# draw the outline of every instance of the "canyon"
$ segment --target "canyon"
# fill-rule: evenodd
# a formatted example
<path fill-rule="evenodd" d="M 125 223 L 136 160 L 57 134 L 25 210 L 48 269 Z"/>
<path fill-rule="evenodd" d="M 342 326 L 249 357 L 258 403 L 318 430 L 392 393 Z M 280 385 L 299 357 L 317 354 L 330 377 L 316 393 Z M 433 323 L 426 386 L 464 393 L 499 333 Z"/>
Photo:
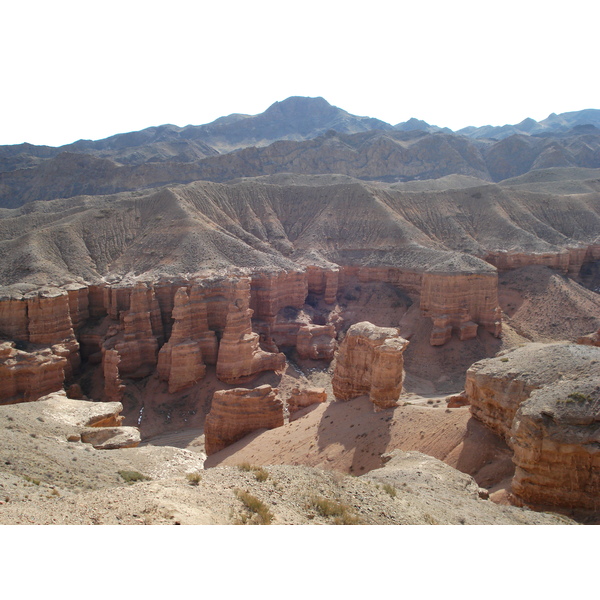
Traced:
<path fill-rule="evenodd" d="M 113 404 L 122 416 L 104 430 L 78 432 L 72 442 L 107 454 L 131 451 L 149 453 L 177 445 L 168 461 L 183 460 L 196 473 L 230 468 L 243 463 L 316 469 L 372 477 L 372 482 L 413 481 L 417 463 L 452 489 L 467 485 L 473 499 L 522 516 L 522 507 L 561 512 L 584 523 L 598 520 L 597 418 L 600 310 L 600 194 L 594 130 L 576 131 L 568 140 L 570 156 L 585 142 L 589 160 L 584 164 L 531 158 L 547 138 L 510 138 L 480 142 L 477 152 L 452 132 L 405 132 L 340 114 L 319 102 L 314 117 L 350 128 L 288 139 L 287 103 L 265 115 L 286 124 L 284 137 L 256 148 L 245 147 L 251 127 L 226 141 L 222 130 L 219 149 L 207 145 L 198 161 L 150 160 L 158 148 L 139 144 L 148 162 L 116 164 L 108 141 L 101 146 L 76 144 L 65 153 L 0 154 L 22 164 L 0 173 L 0 400 L 7 422 L 28 405 L 27 421 L 53 397 L 55 412 L 65 411 L 70 403 Z M 521 156 L 521 167 L 500 166 L 504 152 Z M 482 508 L 479 522 L 499 522 Z M 460 517 L 447 514 L 433 520 L 455 523 Z M 447 161 L 458 153 L 470 167 Z M 523 167 L 526 147 L 532 169 Z M 363 167 L 350 166 L 350 153 Z"/>

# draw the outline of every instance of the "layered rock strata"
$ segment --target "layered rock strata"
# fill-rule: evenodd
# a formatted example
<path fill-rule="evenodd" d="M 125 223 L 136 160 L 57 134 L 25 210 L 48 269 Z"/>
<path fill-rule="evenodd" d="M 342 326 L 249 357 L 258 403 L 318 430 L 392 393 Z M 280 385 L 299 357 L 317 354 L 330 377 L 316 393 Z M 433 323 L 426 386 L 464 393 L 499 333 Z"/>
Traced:
<path fill-rule="evenodd" d="M 430 317 L 433 321 L 433 328 L 430 338 L 431 346 L 443 345 L 449 340 L 453 332 L 456 331 L 460 340 L 466 340 L 476 337 L 479 324 L 493 335 L 499 338 L 501 331 L 501 311 L 498 301 L 498 281 L 496 272 L 452 274 L 446 273 L 424 273 L 420 301 L 420 306 L 423 316 Z"/>
<path fill-rule="evenodd" d="M 185 288 L 179 288 L 175 295 L 172 315 L 175 322 L 168 342 L 159 351 L 157 370 L 159 377 L 169 383 L 169 393 L 175 393 L 189 387 L 204 377 L 206 370 L 205 362 L 215 363 L 217 355 L 217 340 L 214 332 L 208 329 L 207 310 L 198 288 L 193 287 L 189 296 Z"/>
<path fill-rule="evenodd" d="M 159 347 L 162 341 L 163 333 L 160 312 L 152 287 L 142 283 L 137 283 L 131 292 L 130 305 L 129 310 L 121 314 L 123 334 L 111 340 L 109 348 L 113 348 L 120 354 L 120 362 L 119 369 L 121 376 L 137 379 L 145 377 L 153 373 L 156 367 Z"/>
<path fill-rule="evenodd" d="M 321 360 L 331 361 L 334 357 L 335 352 L 337 348 L 336 335 L 336 331 L 334 325 L 320 325 L 310 324 L 299 327 L 297 336 L 296 347 L 299 357 L 304 359 Z"/>
<path fill-rule="evenodd" d="M 535 507 L 557 507 L 597 512 L 600 508 L 600 374 L 596 368 L 596 375 L 574 381 L 561 381 L 533 392 L 530 398 L 519 407 L 514 420 L 511 437 L 511 445 L 514 451 L 515 474 L 512 483 L 512 493 L 525 504 Z M 600 348 L 597 353 L 600 359 Z"/>
<path fill-rule="evenodd" d="M 220 342 L 216 370 L 217 377 L 223 382 L 233 384 L 249 381 L 260 372 L 267 371 L 280 371 L 284 369 L 286 364 L 285 354 L 279 353 L 270 353 L 261 349 L 259 343 L 259 334 L 252 331 L 252 324 L 251 319 L 253 312 L 248 305 L 249 295 L 241 294 L 236 303 L 230 303 L 227 315 L 226 326 Z M 247 280 L 242 279 L 239 282 L 240 288 L 250 284 Z"/>
<path fill-rule="evenodd" d="M 340 272 L 338 267 L 333 265 L 328 268 L 318 267 L 314 265 L 309 265 L 306 270 L 307 276 L 307 285 L 309 293 L 315 294 L 323 297 L 326 304 L 334 304 L 336 300 L 339 284 L 339 278 Z"/>
<path fill-rule="evenodd" d="M 120 377 L 119 366 L 121 359 L 119 353 L 113 349 L 103 351 L 103 357 L 104 395 L 105 401 L 114 402 L 118 402 L 122 401 L 125 388 Z"/>
<path fill-rule="evenodd" d="M 492 359 L 487 359 L 474 364 L 467 373 L 466 392 L 474 416 L 503 438 L 514 451 L 515 474 L 512 485 L 512 492 L 520 501 L 535 507 L 553 506 L 597 511 L 600 507 L 600 386 L 600 348 L 575 344 L 529 344 Z"/>
<path fill-rule="evenodd" d="M 34 401 L 42 396 L 62 389 L 65 378 L 65 371 L 68 366 L 67 358 L 55 354 L 49 349 L 28 352 L 16 349 L 14 342 L 5 342 L 0 344 L 0 404 L 8 404 Z"/>
<path fill-rule="evenodd" d="M 336 364 L 332 381 L 333 393 L 338 400 L 348 400 L 364 394 L 368 395 L 377 408 L 383 409 L 396 406 L 402 390 L 403 376 L 403 353 L 409 342 L 401 337 L 398 330 L 394 328 L 378 327 L 368 322 L 361 322 L 351 326 L 342 343 L 336 358 Z"/>
<path fill-rule="evenodd" d="M 218 391 L 214 394 L 210 411 L 205 422 L 205 450 L 207 455 L 213 454 L 234 443 L 253 431 L 265 428 L 270 429 L 282 426 L 284 422 L 284 403 L 277 397 L 278 390 L 268 385 L 263 385 L 253 389 L 236 388 L 229 390 Z"/>
<path fill-rule="evenodd" d="M 508 442 L 514 418 L 519 407 L 531 394 L 534 390 L 554 383 L 566 378 L 572 379 L 584 376 L 591 365 L 587 362 L 595 359 L 585 356 L 592 349 L 574 344 L 549 344 L 533 343 L 509 351 L 494 358 L 478 361 L 469 368 L 466 375 L 465 390 L 472 415 Z"/>
<path fill-rule="evenodd" d="M 287 401 L 289 413 L 292 413 L 311 405 L 326 402 L 327 398 L 327 394 L 324 388 L 305 388 L 297 387 L 292 390 L 290 396 Z"/>

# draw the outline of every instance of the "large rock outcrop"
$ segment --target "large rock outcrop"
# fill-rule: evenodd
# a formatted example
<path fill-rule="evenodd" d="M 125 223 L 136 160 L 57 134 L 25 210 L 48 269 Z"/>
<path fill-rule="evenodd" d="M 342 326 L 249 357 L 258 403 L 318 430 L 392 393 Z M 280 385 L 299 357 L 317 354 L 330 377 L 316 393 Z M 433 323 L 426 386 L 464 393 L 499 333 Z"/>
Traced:
<path fill-rule="evenodd" d="M 492 271 L 484 273 L 424 273 L 420 301 L 420 305 L 423 316 L 430 317 L 433 321 L 433 328 L 429 342 L 435 346 L 448 342 L 454 330 L 462 341 L 477 337 L 478 324 L 498 338 L 501 332 L 501 310 L 498 303 L 498 286 L 497 273 Z"/>
<path fill-rule="evenodd" d="M 370 400 L 380 409 L 396 406 L 402 390 L 403 376 L 403 353 L 409 342 L 401 337 L 398 330 L 394 328 L 378 327 L 368 322 L 361 322 L 351 326 L 342 343 L 336 358 L 336 364 L 332 382 L 334 395 L 339 400 L 348 400 L 364 394 L 369 395 Z"/>
<path fill-rule="evenodd" d="M 160 378 L 169 382 L 169 393 L 175 393 L 189 387 L 205 376 L 206 368 L 205 361 L 215 364 L 217 355 L 217 340 L 214 332 L 208 329 L 206 302 L 202 298 L 198 287 L 193 287 L 189 296 L 184 287 L 178 289 L 175 295 L 172 316 L 175 322 L 168 342 L 159 351 L 157 370 Z"/>
<path fill-rule="evenodd" d="M 575 344 L 543 344 L 535 343 L 509 351 L 500 356 L 475 363 L 467 372 L 466 391 L 473 415 L 505 440 L 514 451 L 515 474 L 512 485 L 512 493 L 524 503 L 537 507 L 551 506 L 571 509 L 598 510 L 600 485 L 600 364 L 600 348 Z"/>
<path fill-rule="evenodd" d="M 252 323 L 251 319 L 253 312 L 249 307 L 249 287 L 250 283 L 247 278 L 243 278 L 238 281 L 240 293 L 236 302 L 230 304 L 225 329 L 220 343 L 216 369 L 217 377 L 225 383 L 234 384 L 249 381 L 261 372 L 270 370 L 279 371 L 285 368 L 286 363 L 285 354 L 267 352 L 261 349 L 259 343 L 259 334 L 252 331 Z"/>
<path fill-rule="evenodd" d="M 119 414 L 123 411 L 123 405 L 118 402 L 94 402 L 82 400 L 69 399 L 64 391 L 60 391 L 38 398 L 39 409 L 41 414 L 65 425 L 79 429 L 79 436 L 72 434 L 68 437 L 70 441 L 79 441 L 93 445 L 97 449 L 105 449 L 130 448 L 137 447 L 141 440 L 140 432 L 136 427 L 122 426 L 123 417 Z"/>
<path fill-rule="evenodd" d="M 587 362 L 595 359 L 585 356 L 591 349 L 574 344 L 551 344 L 531 343 L 504 353 L 494 358 L 481 360 L 473 364 L 467 371 L 465 389 L 472 415 L 508 442 L 514 418 L 519 407 L 531 394 L 535 389 L 550 385 L 563 379 L 574 379 L 584 376 L 591 365 Z"/>
<path fill-rule="evenodd" d="M 160 310 L 154 294 L 152 286 L 139 282 L 131 291 L 129 310 L 121 313 L 123 335 L 113 339 L 110 346 L 118 352 L 121 358 L 119 369 L 121 376 L 137 379 L 145 377 L 153 373 L 156 367 L 159 346 L 162 342 L 163 332 Z"/>
<path fill-rule="evenodd" d="M 306 407 L 316 404 L 326 402 L 327 398 L 327 394 L 324 388 L 311 388 L 296 387 L 291 391 L 290 396 L 287 401 L 288 407 L 290 414 Z"/>
<path fill-rule="evenodd" d="M 335 352 L 337 348 L 336 335 L 336 331 L 334 325 L 323 325 L 309 324 L 301 326 L 298 332 L 296 346 L 299 357 L 306 359 L 331 361 L 334 357 Z"/>
<path fill-rule="evenodd" d="M 529 399 L 520 405 L 514 420 L 510 441 L 514 452 L 515 473 L 512 483 L 512 493 L 525 504 L 535 507 L 556 507 L 596 512 L 600 510 L 600 369 L 596 368 L 593 376 L 575 380 L 561 381 L 534 391 Z M 597 355 L 600 360 L 600 348 Z"/>
<path fill-rule="evenodd" d="M 55 354 L 49 349 L 36 350 L 29 352 L 15 348 L 15 342 L 0 343 L 0 404 L 8 404 L 34 401 L 45 395 L 55 391 L 62 390 L 65 378 L 65 371 L 68 366 L 67 358 Z"/>
<path fill-rule="evenodd" d="M 108 350 L 104 350 L 102 363 L 104 380 L 104 400 L 111 402 L 120 402 L 123 398 L 125 387 L 120 377 L 119 366 L 121 359 L 119 353 L 113 348 Z"/>
<path fill-rule="evenodd" d="M 237 441 L 253 431 L 264 428 L 269 429 L 282 426 L 284 422 L 284 403 L 277 397 L 278 390 L 268 385 L 263 385 L 253 389 L 237 388 L 229 390 L 218 391 L 214 394 L 210 411 L 205 422 L 205 450 L 207 455 L 213 454 Z"/>

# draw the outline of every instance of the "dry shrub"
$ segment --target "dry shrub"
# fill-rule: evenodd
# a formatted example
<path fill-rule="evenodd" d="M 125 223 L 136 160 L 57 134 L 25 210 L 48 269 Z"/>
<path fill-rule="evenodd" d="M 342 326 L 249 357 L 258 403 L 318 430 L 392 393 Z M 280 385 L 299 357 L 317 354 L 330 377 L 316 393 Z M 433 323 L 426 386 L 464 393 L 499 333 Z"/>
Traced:
<path fill-rule="evenodd" d="M 236 495 L 239 498 L 246 509 L 246 514 L 242 514 L 240 518 L 242 524 L 252 524 L 267 525 L 271 524 L 274 516 L 263 502 L 248 492 L 243 490 L 238 489 L 234 491 Z"/>
<path fill-rule="evenodd" d="M 345 504 L 317 496 L 313 496 L 310 500 L 310 505 L 320 516 L 327 518 L 333 517 L 332 523 L 336 525 L 355 525 L 360 523 L 359 519 L 352 511 L 351 507 Z"/>

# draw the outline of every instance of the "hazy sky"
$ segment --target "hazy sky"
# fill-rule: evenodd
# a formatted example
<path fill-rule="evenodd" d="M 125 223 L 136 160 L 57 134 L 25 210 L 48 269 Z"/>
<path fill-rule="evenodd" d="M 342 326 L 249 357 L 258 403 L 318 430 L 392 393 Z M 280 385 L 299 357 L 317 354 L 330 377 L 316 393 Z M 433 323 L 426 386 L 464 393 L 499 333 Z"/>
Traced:
<path fill-rule="evenodd" d="M 274 102 L 293 95 L 320 96 L 353 114 L 379 118 L 395 125 L 412 117 L 455 129 L 470 125 L 517 123 L 528 116 L 540 121 L 550 114 L 599 107 L 600 80 L 597 76 L 597 20 L 599 9 L 589 0 L 571 0 L 567 3 L 519 1 L 489 2 L 468 0 L 352 1 L 305 0 L 296 4 L 265 0 L 162 1 L 108 0 L 101 2 L 25 0 L 3 4 L 0 32 L 0 144 L 30 143 L 60 145 L 80 139 L 96 139 L 166 123 L 199 125 L 231 113 L 259 114 Z"/>

